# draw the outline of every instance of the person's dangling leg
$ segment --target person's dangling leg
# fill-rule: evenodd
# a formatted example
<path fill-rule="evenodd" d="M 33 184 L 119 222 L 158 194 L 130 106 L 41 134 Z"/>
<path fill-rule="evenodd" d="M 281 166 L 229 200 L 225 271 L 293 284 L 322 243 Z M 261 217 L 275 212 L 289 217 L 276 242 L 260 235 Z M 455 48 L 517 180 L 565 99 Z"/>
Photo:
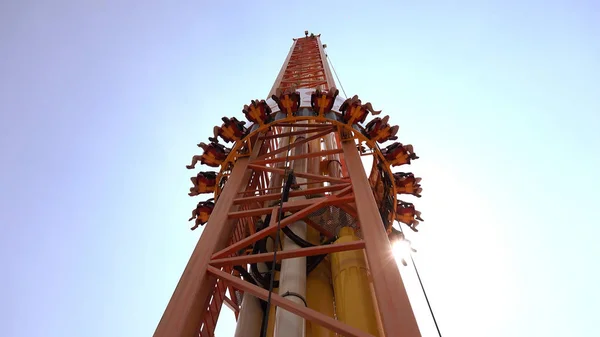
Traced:
<path fill-rule="evenodd" d="M 201 160 L 201 156 L 199 155 L 194 155 L 192 159 L 192 161 L 191 165 L 187 165 L 186 168 L 190 169 L 194 169 L 197 162 Z"/>
<path fill-rule="evenodd" d="M 195 217 L 196 219 L 197 213 L 196 215 L 196 210 L 195 208 L 192 212 L 192 217 L 188 219 L 188 221 L 192 221 Z"/>
<path fill-rule="evenodd" d="M 421 221 L 425 221 L 420 217 L 421 213 L 422 212 L 416 211 L 415 211 L 415 218 Z"/>

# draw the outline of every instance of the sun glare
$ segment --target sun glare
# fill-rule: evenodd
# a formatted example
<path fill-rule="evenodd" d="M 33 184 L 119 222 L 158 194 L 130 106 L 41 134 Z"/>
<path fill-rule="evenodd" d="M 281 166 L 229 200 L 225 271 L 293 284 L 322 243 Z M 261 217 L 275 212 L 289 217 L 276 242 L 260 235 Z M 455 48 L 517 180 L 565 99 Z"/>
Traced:
<path fill-rule="evenodd" d="M 392 246 L 392 249 L 393 255 L 397 263 L 397 264 L 401 264 L 406 265 L 406 261 L 410 256 L 410 254 L 411 250 L 410 245 L 407 241 L 403 240 L 399 240 L 395 242 L 394 242 Z"/>

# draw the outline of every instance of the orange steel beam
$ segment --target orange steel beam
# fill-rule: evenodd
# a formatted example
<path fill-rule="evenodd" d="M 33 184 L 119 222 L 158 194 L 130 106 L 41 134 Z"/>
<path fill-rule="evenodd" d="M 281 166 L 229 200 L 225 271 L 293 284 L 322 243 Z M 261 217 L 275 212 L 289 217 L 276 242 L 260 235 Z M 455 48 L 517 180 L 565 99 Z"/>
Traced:
<path fill-rule="evenodd" d="M 301 159 L 319 157 L 326 156 L 330 154 L 335 154 L 342 153 L 342 149 L 333 149 L 331 150 L 324 150 L 316 152 L 309 152 L 299 155 L 290 156 L 260 160 L 255 161 L 251 164 L 256 165 L 261 165 L 265 166 L 269 163 L 272 167 L 276 167 L 272 164 L 284 162 L 290 162 L 297 159 Z"/>
<path fill-rule="evenodd" d="M 300 316 L 308 320 L 340 334 L 341 336 L 352 337 L 375 337 L 358 329 L 345 324 L 319 312 L 314 310 L 297 304 L 275 293 L 271 293 L 271 302 L 277 306 L 283 309 Z M 206 270 L 215 276 L 235 285 L 235 287 L 243 291 L 251 294 L 263 300 L 267 300 L 269 296 L 269 291 L 259 287 L 228 274 L 212 266 L 208 266 Z"/>
<path fill-rule="evenodd" d="M 307 79 L 308 78 L 314 77 L 314 73 L 313 75 L 314 70 L 309 69 L 307 70 L 301 70 L 295 71 L 295 75 L 299 78 Z M 292 79 L 289 77 L 287 77 L 283 79 L 286 80 Z"/>
<path fill-rule="evenodd" d="M 338 127 L 338 132 L 334 133 L 335 140 L 338 148 L 342 148 L 341 139 L 342 128 L 340 127 Z M 340 161 L 342 168 L 342 174 L 345 176 L 349 175 L 348 174 L 347 165 L 345 160 L 343 160 L 343 156 L 344 155 L 340 156 Z M 361 145 L 360 142 L 359 145 Z"/>
<path fill-rule="evenodd" d="M 304 135 L 317 132 L 321 132 L 324 130 L 318 130 L 321 129 L 327 129 L 334 130 L 335 128 L 330 125 L 324 124 L 326 125 L 320 125 L 319 129 L 312 131 L 296 131 L 283 133 L 261 137 L 261 139 L 273 139 L 280 138 L 288 136 L 300 135 Z M 294 127 L 303 126 L 304 126 L 304 124 L 300 125 L 294 125 Z M 307 126 L 310 125 L 315 125 L 313 124 L 307 124 Z"/>
<path fill-rule="evenodd" d="M 291 80 L 287 81 L 283 80 L 282 81 L 281 87 L 286 89 L 290 88 L 295 85 L 297 89 L 298 88 L 312 88 L 323 85 L 323 86 L 327 84 L 327 80 L 312 80 L 312 78 L 310 79 L 313 81 L 305 81 L 307 80 L 301 81 L 300 79 L 296 80 Z"/>
<path fill-rule="evenodd" d="M 330 124 L 302 124 L 301 126 L 305 128 L 318 128 L 323 129 L 332 127 L 332 125 Z M 296 127 L 299 125 L 297 124 L 288 123 L 284 122 L 285 123 L 278 123 L 277 126 L 280 127 Z M 314 131 L 309 131 L 312 132 Z"/>
<path fill-rule="evenodd" d="M 325 52 L 324 48 L 319 48 L 321 60 L 322 60 L 322 65 L 324 69 L 326 78 L 327 80 L 327 87 L 332 89 L 335 85 L 333 74 L 331 72 L 331 68 L 330 68 L 327 60 L 327 56 Z M 318 46 L 322 46 L 319 35 L 318 37 L 317 35 Z"/>
<path fill-rule="evenodd" d="M 349 185 L 341 184 L 332 185 L 323 187 L 311 188 L 303 190 L 298 190 L 296 191 L 292 190 L 289 194 L 290 197 L 302 196 L 310 194 L 316 194 L 320 193 L 337 191 L 343 189 Z M 275 193 L 271 194 L 266 194 L 258 196 L 246 197 L 238 198 L 234 200 L 234 204 L 242 204 L 248 202 L 262 202 L 270 200 L 276 200 L 281 198 L 281 193 Z"/>
<path fill-rule="evenodd" d="M 331 130 L 325 130 L 314 135 L 291 144 L 288 146 L 283 147 L 274 151 L 272 151 L 264 155 L 259 156 L 256 160 L 258 161 L 273 157 L 277 154 L 285 152 L 293 148 L 309 142 L 312 140 L 320 138 L 332 132 Z"/>
<path fill-rule="evenodd" d="M 366 252 L 369 268 L 373 276 L 373 285 L 384 330 L 386 336 L 419 337 L 421 336 L 404 284 L 398 269 L 395 263 L 388 237 L 385 229 L 358 151 L 354 139 L 350 139 L 342 142 L 343 149 L 349 175 L 352 176 L 352 184 L 356 201 L 358 217 L 366 247 Z"/>
<path fill-rule="evenodd" d="M 233 300 L 226 296 L 224 296 L 224 304 L 226 304 L 231 310 L 235 312 L 239 311 L 239 307 L 235 302 L 234 304 Z"/>
<path fill-rule="evenodd" d="M 321 85 L 328 90 L 333 82 L 330 72 L 327 72 L 328 68 L 325 63 L 325 58 L 319 38 L 316 36 L 302 38 L 295 40 L 291 50 L 271 92 L 274 92 L 276 88 L 289 89 L 293 87 L 300 88 L 315 88 Z"/>
<path fill-rule="evenodd" d="M 271 213 L 271 221 L 278 221 L 279 217 L 279 212 L 280 210 L 278 208 L 274 207 Z M 249 235 L 248 239 L 250 237 Z"/>
<path fill-rule="evenodd" d="M 260 189 L 264 189 L 268 188 L 269 182 L 270 180 L 268 176 L 268 173 L 263 171 L 261 175 L 263 178 L 263 183 L 260 187 Z"/>
<path fill-rule="evenodd" d="M 348 198 L 338 198 L 334 196 L 324 198 L 304 200 L 307 201 L 313 201 L 308 206 L 289 216 L 282 220 L 278 221 L 277 217 L 272 217 L 271 220 L 273 224 L 266 228 L 256 233 L 245 238 L 226 248 L 219 251 L 212 256 L 213 259 L 225 257 L 230 254 L 235 252 L 269 235 L 276 231 L 279 223 L 279 228 L 283 228 L 296 221 L 300 220 L 323 207 L 328 206 L 334 203 L 340 203 L 349 202 Z M 274 207 L 271 214 L 276 214 L 279 210 L 278 208 Z"/>
<path fill-rule="evenodd" d="M 266 159 L 287 151 L 284 147 L 277 149 L 276 139 L 304 134 L 320 133 L 291 144 L 289 149 L 332 132 L 336 127 L 329 124 L 302 124 L 282 123 L 263 134 L 254 135 L 243 140 L 247 153 L 237 155 L 235 159 L 223 165 L 233 164 L 231 172 L 223 175 L 229 178 L 219 197 L 212 214 L 177 286 L 154 335 L 158 337 L 186 337 L 198 335 L 214 288 L 217 283 L 215 275 L 228 282 L 230 294 L 234 296 L 233 288 L 252 293 L 265 300 L 267 291 L 240 280 L 227 269 L 225 273 L 208 265 L 211 259 L 230 257 L 250 243 L 276 231 L 278 226 L 274 225 L 255 233 L 253 213 L 257 210 L 271 212 L 273 224 L 277 221 L 280 209 L 276 207 L 270 208 L 261 208 L 261 194 L 268 194 L 269 173 L 283 174 L 286 170 L 257 165 L 257 157 L 265 163 L 278 163 L 282 161 Z M 276 89 L 307 88 L 331 89 L 334 83 L 319 36 L 296 39 L 268 96 L 275 94 Z M 297 172 L 296 176 L 329 183 L 328 189 L 309 189 L 302 191 L 292 191 L 291 195 L 306 195 L 312 193 L 335 193 L 327 197 L 283 203 L 283 208 L 288 211 L 297 211 L 279 222 L 282 228 L 323 207 L 353 203 L 355 198 L 348 180 Z M 302 315 L 306 318 L 331 329 L 345 336 L 364 337 L 368 335 L 309 309 L 298 306 L 274 293 L 273 303 L 291 312 Z M 303 132 L 282 132 L 285 126 L 300 126 L 307 129 Z M 224 304 L 239 309 L 235 299 L 224 297 Z M 256 195 L 241 202 L 235 202 L 240 194 L 247 195 L 251 193 Z M 247 215 L 240 219 L 232 219 L 231 214 Z M 324 155 L 326 153 L 314 153 L 300 158 Z M 310 226 L 316 225 L 309 221 Z"/>
<path fill-rule="evenodd" d="M 267 188 L 263 188 L 243 191 L 238 193 L 238 195 L 241 195 L 245 197 L 250 198 L 258 196 L 256 193 L 259 192 L 263 193 L 260 195 L 264 195 L 267 191 L 276 190 L 282 190 L 284 186 L 282 185 L 283 186 L 279 186 Z M 296 185 L 301 186 L 312 184 L 308 182 L 304 183 L 299 183 Z M 252 194 L 248 195 L 246 195 L 250 193 Z"/>
<path fill-rule="evenodd" d="M 260 185 L 260 176 L 257 174 L 255 174 L 251 176 L 251 179 L 248 184 L 248 188 L 246 188 L 246 190 L 251 189 L 251 190 L 256 189 L 256 187 Z"/>
<path fill-rule="evenodd" d="M 338 183 L 345 183 L 349 182 L 348 179 L 342 178 L 336 178 L 332 177 L 306 173 L 298 172 L 294 172 L 294 175 L 297 177 L 312 179 L 319 182 L 328 182 L 332 184 Z M 248 166 L 253 169 L 258 170 L 262 170 L 269 171 L 273 173 L 285 174 L 286 170 L 273 167 L 261 166 L 262 165 L 249 164 Z"/>
<path fill-rule="evenodd" d="M 341 197 L 345 195 L 353 192 L 352 187 L 351 185 L 350 185 L 341 190 L 337 193 L 336 194 L 337 197 Z"/>
<path fill-rule="evenodd" d="M 237 223 L 237 220 L 229 220 L 227 216 L 232 207 L 236 207 L 233 202 L 239 190 L 246 187 L 250 178 L 250 172 L 248 168 L 249 158 L 239 158 L 227 183 L 214 207 L 212 214 L 208 221 L 173 294 L 154 333 L 154 337 L 186 337 L 198 335 L 206 307 L 216 283 L 216 279 L 207 275 L 208 264 L 214 252 L 226 246 Z M 255 149 L 251 156 L 255 157 L 259 153 Z"/>
<path fill-rule="evenodd" d="M 310 158 L 313 157 L 326 156 L 326 155 L 342 153 L 342 149 L 333 149 L 331 150 L 326 150 L 315 152 L 309 152 L 301 155 L 297 155 L 284 157 L 274 158 L 254 161 L 253 164 L 257 165 L 272 164 L 272 163 L 290 161 L 298 159 Z"/>
<path fill-rule="evenodd" d="M 338 197 L 336 195 L 318 198 L 308 199 L 303 199 L 285 202 L 283 205 L 282 209 L 284 212 L 289 211 L 293 211 L 302 209 L 304 207 L 310 206 L 316 202 L 326 201 L 328 206 L 331 205 L 336 205 L 353 202 L 355 197 L 351 196 L 343 197 Z M 274 208 L 279 209 L 279 205 L 271 207 L 256 208 L 237 211 L 233 211 L 228 214 L 229 219 L 238 219 L 247 217 L 258 216 L 262 215 L 267 214 Z"/>
<path fill-rule="evenodd" d="M 295 39 L 294 42 L 290 48 L 290 50 L 277 77 L 268 95 L 269 99 L 274 93 L 275 95 L 276 91 L 280 86 L 281 81 L 286 71 L 288 65 L 292 56 L 294 50 L 297 43 Z"/>
<path fill-rule="evenodd" d="M 284 259 L 326 254 L 344 251 L 363 249 L 365 245 L 364 241 L 354 241 L 354 242 L 316 246 L 306 248 L 302 248 L 285 251 L 278 251 L 276 257 L 278 262 Z M 212 260 L 210 264 L 215 267 L 221 267 L 230 266 L 251 264 L 260 262 L 271 261 L 273 260 L 273 253 L 263 253 L 257 254 L 217 259 Z"/>

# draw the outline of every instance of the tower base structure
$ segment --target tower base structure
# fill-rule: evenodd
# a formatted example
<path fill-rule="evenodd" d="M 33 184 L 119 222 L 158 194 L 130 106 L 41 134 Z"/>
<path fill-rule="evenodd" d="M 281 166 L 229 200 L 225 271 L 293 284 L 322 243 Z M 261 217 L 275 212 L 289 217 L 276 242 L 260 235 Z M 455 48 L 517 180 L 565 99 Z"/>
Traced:
<path fill-rule="evenodd" d="M 204 153 L 193 160 L 219 169 L 214 180 L 201 186 L 214 186 L 214 206 L 206 212 L 206 203 L 201 202 L 194 214 L 208 216 L 203 233 L 155 332 L 156 337 L 212 336 L 223 303 L 233 308 L 239 325 L 235 336 L 255 337 L 265 336 L 326 337 L 339 336 L 416 337 L 420 334 L 402 279 L 393 257 L 388 235 L 393 233 L 392 221 L 400 219 L 416 230 L 416 225 L 409 215 L 415 208 L 397 198 L 408 190 L 406 176 L 392 172 L 392 167 L 407 164 L 416 157 L 410 148 L 394 141 L 398 127 L 388 125 L 388 117 L 377 117 L 364 125 L 367 116 L 380 114 L 369 103 L 363 104 L 358 97 L 342 98 L 334 85 L 320 36 L 308 36 L 296 39 L 268 99 L 251 101 L 242 111 L 250 123 L 247 128 L 235 118 L 224 118 L 223 126 L 215 128 L 215 136 L 209 145 L 203 144 Z M 368 175 L 364 168 L 361 156 L 370 156 L 374 160 Z M 218 143 L 218 137 L 233 144 L 228 148 Z M 213 176 L 205 172 L 197 178 Z"/>

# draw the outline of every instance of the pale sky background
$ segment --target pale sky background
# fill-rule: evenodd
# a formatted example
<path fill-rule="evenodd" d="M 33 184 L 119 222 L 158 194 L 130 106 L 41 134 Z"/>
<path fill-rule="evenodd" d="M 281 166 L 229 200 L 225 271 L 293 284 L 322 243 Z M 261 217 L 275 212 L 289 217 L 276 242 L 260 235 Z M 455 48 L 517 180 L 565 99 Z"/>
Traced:
<path fill-rule="evenodd" d="M 253 98 L 265 98 L 293 42 L 306 29 L 320 34 L 348 95 L 358 94 L 400 125 L 399 141 L 413 144 L 420 158 L 408 169 L 423 177 L 423 198 L 414 201 L 426 220 L 418 234 L 410 237 L 418 251 L 416 259 L 444 337 L 573 336 L 600 336 L 597 318 L 600 308 L 600 232 L 597 221 L 600 155 L 600 3 L 592 1 L 466 1 L 312 2 L 95 1 L 0 1 L 0 329 L 1 337 L 39 337 L 150 336 L 154 331 L 201 231 L 190 232 L 187 219 L 197 200 L 186 195 L 194 172 L 185 169 L 199 142 L 205 140 L 223 115 L 242 117 L 241 108 Z M 436 336 L 418 288 L 410 288 L 424 336 Z M 217 337 L 231 337 L 232 314 L 223 314 Z"/>

